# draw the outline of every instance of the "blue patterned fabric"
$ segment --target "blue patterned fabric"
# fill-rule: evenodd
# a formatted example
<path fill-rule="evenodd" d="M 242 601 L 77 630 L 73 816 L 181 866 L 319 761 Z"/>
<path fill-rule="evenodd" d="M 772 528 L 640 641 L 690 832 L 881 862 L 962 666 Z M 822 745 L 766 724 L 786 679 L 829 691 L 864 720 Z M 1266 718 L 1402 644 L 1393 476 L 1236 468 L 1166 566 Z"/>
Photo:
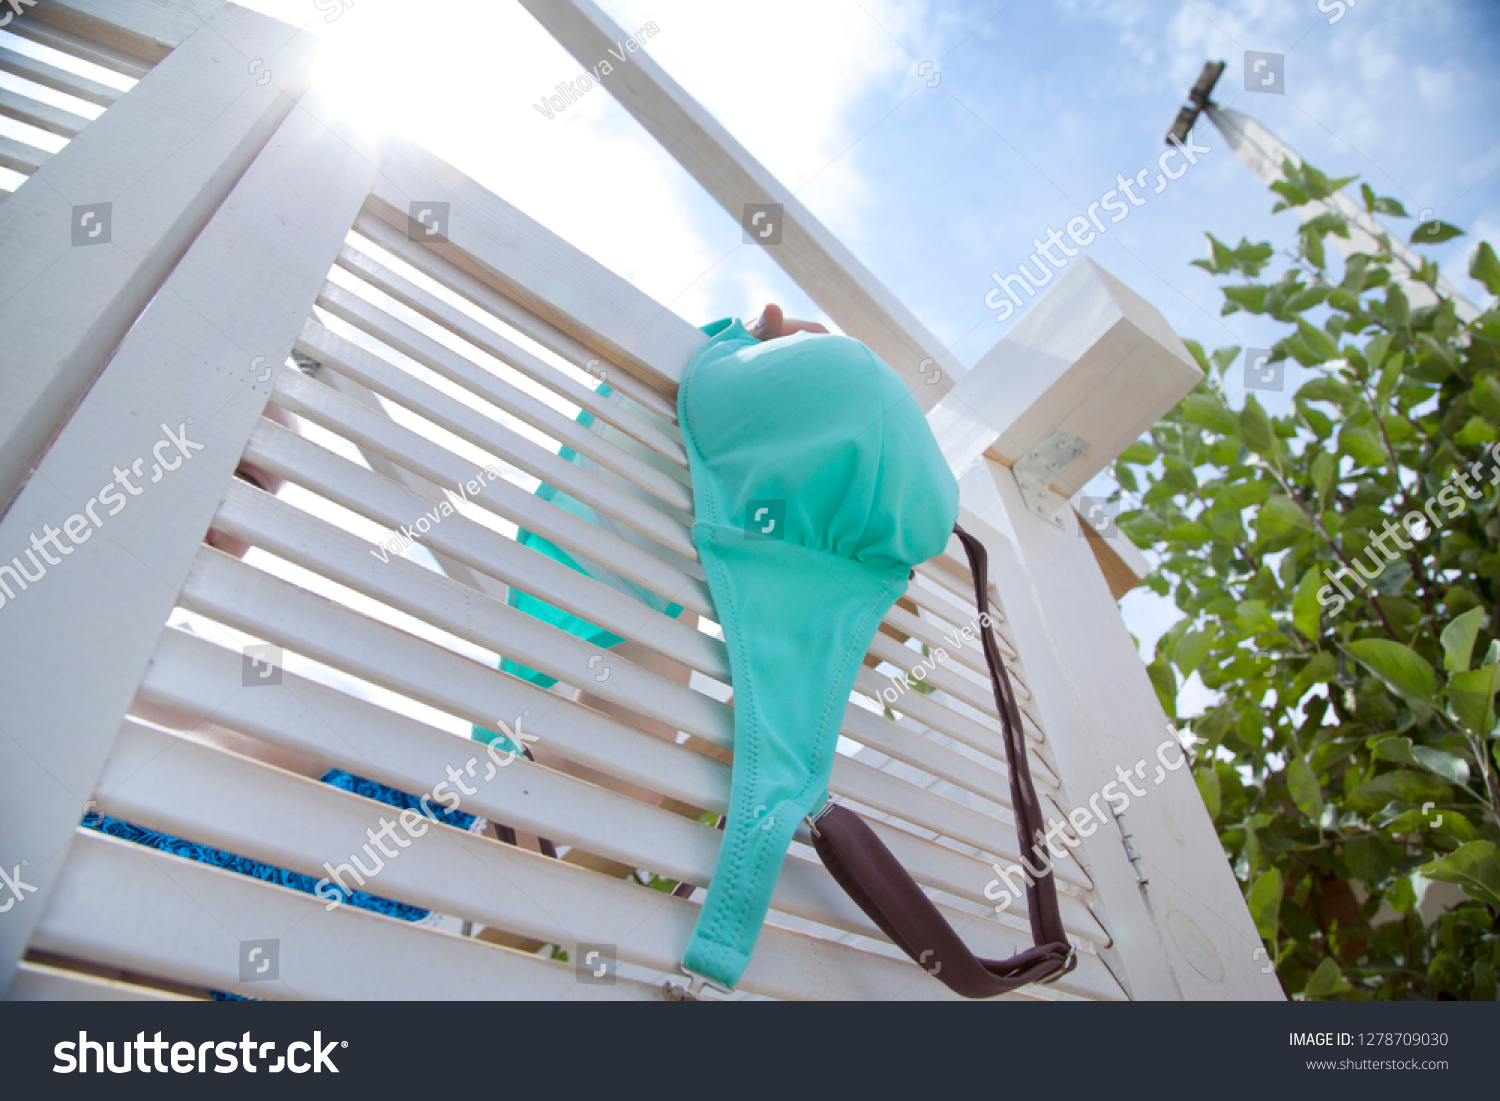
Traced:
<path fill-rule="evenodd" d="M 88 812 L 81 821 L 82 826 L 124 840 L 235 872 L 242 875 L 312 894 L 319 880 L 311 876 L 276 867 L 222 850 L 142 827 L 119 819 Z M 419 798 L 339 769 L 333 769 L 319 778 L 322 782 L 402 810 L 410 809 L 423 814 Z M 348 905 L 408 921 L 419 921 L 429 916 L 427 910 L 359 891 L 348 891 L 331 883 L 320 897 L 329 898 L 329 891 L 339 894 Z M 440 823 L 466 830 L 475 822 L 475 815 L 434 806 L 432 816 Z M 248 1000 L 239 995 L 210 990 L 214 1000 Z"/>

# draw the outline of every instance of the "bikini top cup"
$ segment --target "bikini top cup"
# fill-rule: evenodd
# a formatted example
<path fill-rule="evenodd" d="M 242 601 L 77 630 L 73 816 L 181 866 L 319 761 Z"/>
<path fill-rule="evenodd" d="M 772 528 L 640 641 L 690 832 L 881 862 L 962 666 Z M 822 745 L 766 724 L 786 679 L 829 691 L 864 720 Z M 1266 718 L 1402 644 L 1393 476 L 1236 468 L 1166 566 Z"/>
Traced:
<path fill-rule="evenodd" d="M 734 691 L 735 735 L 731 798 L 722 846 L 708 895 L 684 959 L 685 970 L 733 988 L 748 964 L 790 841 L 799 823 L 825 803 L 837 737 L 857 671 L 886 612 L 906 590 L 911 568 L 943 552 L 957 520 L 959 490 L 915 398 L 894 371 L 859 342 L 839 335 L 801 333 L 761 344 L 735 318 L 704 326 L 711 339 L 692 359 L 681 379 L 677 411 L 693 479 L 695 519 L 692 530 L 725 639 Z"/>

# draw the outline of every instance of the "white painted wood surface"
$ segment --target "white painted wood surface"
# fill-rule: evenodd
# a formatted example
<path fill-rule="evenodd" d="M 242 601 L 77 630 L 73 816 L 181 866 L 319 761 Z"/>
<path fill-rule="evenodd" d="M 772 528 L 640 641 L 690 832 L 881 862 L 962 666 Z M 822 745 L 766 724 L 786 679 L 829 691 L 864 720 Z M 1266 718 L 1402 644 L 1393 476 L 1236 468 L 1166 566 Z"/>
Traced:
<path fill-rule="evenodd" d="M 775 203 L 783 206 L 782 242 L 765 250 L 846 334 L 864 342 L 906 381 L 924 409 L 930 409 L 966 373 L 962 365 L 922 323 L 805 206 L 649 56 L 648 47 L 628 54 L 628 61 L 598 80 L 726 211 L 738 226 L 746 203 Z M 633 29 L 621 28 L 591 0 L 521 0 L 524 6 L 585 69 L 595 70 L 610 49 L 618 51 Z"/>
<path fill-rule="evenodd" d="M 7 261 L 0 269 L 0 387 L 8 396 L 0 411 L 0 505 L 11 500 L 53 436 L 98 376 L 107 358 L 269 136 L 286 116 L 309 73 L 315 47 L 310 35 L 289 35 L 285 24 L 231 4 L 222 9 L 60 152 L 50 158 L 0 208 L 0 240 L 5 242 Z M 140 42 L 199 26 L 190 3 L 158 4 L 141 0 L 120 6 L 123 32 Z M 109 243 L 74 247 L 71 236 L 75 206 L 112 202 Z M 71 28 L 97 28 L 97 12 L 116 10 L 112 2 L 42 5 Z M 274 58 L 275 78 L 263 85 L 246 72 L 246 56 Z M 143 24 L 134 30 L 126 19 L 139 10 Z M 12 30 L 38 15 L 37 9 L 11 24 Z"/>
<path fill-rule="evenodd" d="M 281 363 L 370 185 L 374 154 L 351 135 L 332 132 L 309 111 L 292 113 L 174 269 L 164 289 L 138 320 L 0 524 L 0 558 L 9 559 L 35 534 L 82 511 L 114 469 L 151 455 L 167 424 L 202 447 L 154 486 L 146 483 L 108 523 L 108 531 L 76 547 L 42 579 L 1 610 L 7 661 L 0 665 L 0 697 L 8 701 L 0 725 L 0 860 L 28 861 L 29 876 L 42 892 L 0 922 L 0 971 L 8 980 L 45 905 L 73 832 L 157 637 L 269 391 L 260 363 Z M 283 186 L 309 163 L 318 163 L 320 186 L 314 195 Z M 23 330 L 39 339 L 51 331 L 31 319 Z M 0 207 L 1 220 L 23 203 L 19 194 Z M 241 102 L 253 102 L 256 93 L 240 90 Z M 246 30 L 266 29 L 257 15 Z"/>
<path fill-rule="evenodd" d="M 224 0 L 44 0 L 8 28 L 12 29 L 31 20 L 41 21 L 65 32 L 153 64 L 158 62 L 227 6 Z"/>

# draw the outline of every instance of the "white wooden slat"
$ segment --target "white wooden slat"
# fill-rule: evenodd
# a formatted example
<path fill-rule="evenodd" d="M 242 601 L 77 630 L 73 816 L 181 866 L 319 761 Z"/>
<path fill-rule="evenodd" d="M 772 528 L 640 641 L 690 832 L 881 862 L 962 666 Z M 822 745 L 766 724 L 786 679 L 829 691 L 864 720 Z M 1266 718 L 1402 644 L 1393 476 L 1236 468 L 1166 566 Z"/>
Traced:
<path fill-rule="evenodd" d="M 646 589 L 711 619 L 714 615 L 712 599 L 705 582 L 685 574 L 631 544 L 501 479 L 488 481 L 472 502 L 588 561 L 596 562 Z M 296 372 L 285 371 L 276 376 L 274 393 L 278 404 L 365 449 L 370 450 L 438 484 L 457 487 L 474 478 L 473 465 L 444 448 Z"/>
<path fill-rule="evenodd" d="M 73 841 L 69 859 L 36 932 L 37 948 L 206 988 L 231 991 L 257 999 L 493 1000 L 499 990 L 514 999 L 558 1000 L 565 999 L 645 1000 L 661 996 L 647 986 L 620 978 L 615 985 L 578 985 L 573 967 L 474 940 L 415 927 L 400 920 L 347 907 L 330 912 L 313 896 L 80 829 Z M 239 976 L 240 941 L 279 939 L 278 980 L 242 982 Z M 109 899 L 110 920 L 100 921 L 100 900 Z"/>
<path fill-rule="evenodd" d="M 596 78 L 738 223 L 746 203 L 782 204 L 782 242 L 765 251 L 849 335 L 862 341 L 901 375 L 925 410 L 965 374 L 963 366 L 903 303 L 771 173 L 642 48 L 614 72 Z M 595 70 L 608 49 L 618 50 L 629 34 L 590 0 L 521 0 L 525 7 L 586 69 Z"/>
<path fill-rule="evenodd" d="M 529 712 L 528 727 L 561 756 L 698 807 L 723 814 L 727 808 L 729 769 L 723 763 L 661 740 L 511 676 L 482 666 L 272 577 L 206 547 L 202 549 L 178 599 L 184 607 L 464 719 L 490 728 Z M 1013 826 L 905 783 L 848 757 L 837 757 L 829 790 L 996 855 L 1011 858 L 1018 852 Z M 1083 883 L 1082 874 L 1065 862 L 1058 871 L 1064 881 Z"/>
<path fill-rule="evenodd" d="M 22 17 L 11 21 L 5 30 L 25 39 L 135 79 L 143 78 L 152 68 L 153 63 L 90 40 L 34 18 Z"/>
<path fill-rule="evenodd" d="M 429 531 L 422 541 L 429 548 L 603 627 L 623 638 L 632 639 L 711 678 L 727 682 L 730 674 L 725 644 L 679 620 L 657 613 L 636 599 L 516 542 L 457 513 Z M 392 530 L 429 506 L 423 498 L 272 423 L 258 424 L 244 454 L 247 459 Z"/>
<path fill-rule="evenodd" d="M 380 307 L 331 282 L 326 284 L 317 304 L 323 309 L 540 431 L 615 470 L 624 477 L 682 510 L 693 507 L 686 469 L 679 469 L 675 478 L 583 428 L 573 420 L 391 315 Z"/>
<path fill-rule="evenodd" d="M 318 306 L 539 431 L 616 471 L 623 477 L 680 510 L 691 511 L 693 504 L 685 470 L 677 479 L 631 455 L 485 369 L 441 345 L 344 288 L 328 282 L 318 300 Z"/>
<path fill-rule="evenodd" d="M 362 138 L 337 130 L 314 104 L 289 114 L 273 141 L 238 179 L 221 184 L 235 198 L 210 218 L 172 269 L 163 289 L 135 321 L 27 484 L 0 520 L 0 549 L 8 559 L 30 537 L 87 510 L 120 464 L 169 462 L 166 424 L 200 448 L 165 472 L 142 466 L 142 483 L 100 537 L 90 537 L 4 610 L 0 687 L 0 861 L 29 859 L 28 879 L 40 892 L 0 924 L 0 981 L 9 982 L 57 876 L 61 858 L 159 634 L 268 394 L 253 355 L 275 364 L 283 358 L 367 191 L 374 168 Z M 81 145 L 102 152 L 101 126 L 145 86 L 170 94 L 179 56 L 176 52 L 41 172 Z M 73 188 L 26 187 L 0 207 L 0 230 L 35 212 L 25 194 L 40 193 L 39 203 L 71 200 Z M 21 334 L 48 334 L 87 319 L 49 307 L 19 320 Z M 221 13 L 253 43 L 271 22 L 232 5 Z M 164 116 L 154 101 L 139 114 L 154 118 L 156 137 L 195 115 L 198 105 Z M 212 43 L 195 55 L 191 42 L 179 48 L 205 66 L 227 49 L 217 31 L 204 30 Z M 8 387 L 15 350 L 40 346 L 14 337 L 7 325 L 0 351 Z M 284 184 L 316 162 L 320 187 L 313 194 Z M 204 195 L 175 195 L 176 233 Z M 72 269 L 62 264 L 39 283 L 61 294 Z M 206 157 L 226 137 L 211 126 L 194 147 Z M 300 46 L 280 35 L 290 76 L 295 73 Z M 1 315 L 28 301 L 35 283 L 0 306 Z M 257 106 L 261 93 L 241 89 L 237 98 L 246 110 Z M 96 286 L 69 288 L 65 297 L 91 299 Z M 126 282 L 143 276 L 134 267 L 111 273 Z M 13 233 L 6 248 L 27 242 L 31 229 Z M 35 375 L 43 362 L 22 357 L 20 364 Z M 9 250 L 0 281 L 14 276 Z M 132 154 L 110 172 L 141 164 Z M 59 330 L 56 337 L 66 346 L 78 333 Z M 144 195 L 150 172 L 132 185 Z M 204 73 L 185 84 L 201 87 Z M 232 172 L 233 158 L 217 169 Z"/>
<path fill-rule="evenodd" d="M 666 395 L 673 394 L 683 368 L 708 337 L 687 322 L 428 151 L 410 141 L 396 140 L 388 146 L 367 209 L 395 227 L 406 229 L 412 201 L 447 201 L 451 207 L 446 237 L 425 246 L 633 373 Z"/>
<path fill-rule="evenodd" d="M 370 468 L 382 477 L 412 490 L 419 498 L 430 503 L 438 503 L 448 500 L 444 490 L 428 480 L 399 467 L 378 455 L 359 451 L 359 455 Z M 507 585 L 438 551 L 433 556 L 445 574 L 475 589 L 501 599 L 507 596 Z M 386 411 L 374 393 L 336 372 L 319 376 L 336 390 L 384 416 Z M 402 515 L 411 515 L 410 510 Z"/>
<path fill-rule="evenodd" d="M 5 993 L 9 1001 L 127 1001 L 178 1002 L 201 1000 L 120 980 L 111 979 L 23 960 Z"/>
<path fill-rule="evenodd" d="M 695 805 L 723 812 L 729 785 L 727 765 L 673 745 L 523 681 L 371 620 L 333 602 L 304 591 L 205 547 L 199 554 L 178 599 L 184 607 L 481 726 L 496 730 L 498 722 L 512 723 L 529 712 L 523 722 L 561 756 Z"/>
<path fill-rule="evenodd" d="M 122 94 L 118 89 L 56 66 L 26 54 L 0 47 L 0 70 L 22 78 L 38 85 L 52 89 L 97 106 L 108 107 Z"/>
<path fill-rule="evenodd" d="M 214 527 L 460 638 L 513 659 L 571 686 L 586 685 L 590 694 L 727 748 L 733 742 L 733 717 L 731 708 L 685 685 L 668 680 L 605 648 L 591 645 L 580 638 L 396 555 L 383 563 L 365 541 L 242 482 L 232 482 L 215 517 Z M 609 672 L 602 682 L 594 671 L 602 666 Z"/>
<path fill-rule="evenodd" d="M 5 135 L 0 135 L 0 166 L 25 175 L 31 175 L 54 154 Z"/>
<path fill-rule="evenodd" d="M 419 722 L 288 672 L 283 672 L 284 691 L 243 692 L 239 655 L 181 631 L 167 629 L 163 635 L 141 688 L 141 699 L 213 722 L 401 790 L 421 793 L 451 765 L 461 769 L 478 750 Z M 721 835 L 695 821 L 519 758 L 481 786 L 463 805 L 474 813 L 631 866 L 649 868 L 662 876 L 707 887 L 714 867 Z M 817 863 L 803 858 L 794 850 L 787 858 L 772 901 L 773 909 L 842 930 L 880 939 L 881 934 Z M 892 826 L 873 823 L 887 843 L 911 860 L 908 866 L 917 881 L 985 905 L 981 892 L 986 867 L 944 848 L 928 845 Z M 1010 927 L 938 904 L 979 954 L 1002 958 L 1016 952 L 1023 936 Z M 1096 923 L 1088 920 L 1079 939 L 1106 940 Z"/>
<path fill-rule="evenodd" d="M 189 246 L 290 111 L 311 72 L 317 40 L 310 34 L 289 34 L 286 24 L 229 3 L 71 142 L 34 171 L 45 186 L 23 188 L 0 209 L 0 240 L 7 243 L 0 283 L 0 387 L 8 396 L 0 406 L 0 506 L 11 500 L 39 458 Z M 110 242 L 86 247 L 72 246 L 74 206 L 111 203 Z M 146 27 L 158 25 L 146 17 L 158 10 L 162 31 L 192 6 L 123 1 L 117 15 L 124 20 L 139 8 Z M 102 27 L 114 4 L 48 3 L 46 12 L 79 12 Z M 245 57 L 275 57 L 275 80 L 259 86 L 245 71 Z M 35 10 L 9 24 L 14 29 L 40 18 Z M 262 350 L 245 351 L 245 362 Z"/>
<path fill-rule="evenodd" d="M 604 648 L 597 647 L 398 557 L 382 563 L 362 540 L 242 483 L 232 483 L 214 521 L 214 527 L 456 636 L 509 657 L 572 686 L 586 686 L 592 694 L 728 749 L 734 741 L 732 709 L 689 687 L 669 681 Z M 981 796 L 1009 806 L 1007 780 L 998 773 L 852 705 L 843 720 L 848 735 Z M 593 670 L 607 668 L 608 676 L 601 682 Z"/>
<path fill-rule="evenodd" d="M 945 662 L 939 662 L 935 656 L 929 659 L 934 667 L 929 670 L 921 654 L 902 645 L 883 633 L 877 633 L 869 650 L 870 654 L 908 673 L 916 666 L 920 665 L 926 683 L 961 700 L 982 713 L 986 713 L 994 707 L 993 697 L 987 684 L 983 685 L 948 670 Z"/>
<path fill-rule="evenodd" d="M 397 229 L 367 211 L 363 211 L 354 226 L 360 234 L 438 284 L 459 295 L 586 373 L 605 372 L 611 387 L 669 422 L 676 433 L 676 403 L 578 340 L 468 273 L 456 267 L 428 248 L 411 241 L 404 229 Z"/>
<path fill-rule="evenodd" d="M 77 135 L 91 120 L 72 112 L 39 101 L 7 88 L 0 87 L 0 115 L 53 134 L 70 139 Z"/>
<path fill-rule="evenodd" d="M 158 62 L 225 6 L 225 0 L 47 0 L 29 12 L 30 16 L 99 44 L 151 62 Z"/>
<path fill-rule="evenodd" d="M 952 658 L 983 678 L 988 678 L 988 672 L 977 637 L 965 640 L 958 627 L 969 627 L 972 632 L 980 628 L 973 619 L 962 625 L 945 627 L 910 612 L 898 601 L 887 614 L 882 623 L 883 632 L 895 638 L 897 634 L 915 638 L 933 650 L 940 647 Z"/>
<path fill-rule="evenodd" d="M 615 944 L 621 961 L 669 973 L 675 971 L 700 910 L 695 903 L 452 828 L 433 824 L 418 838 L 395 836 L 400 849 L 362 890 L 571 949 L 578 943 Z M 369 831 L 392 811 L 361 797 L 127 721 L 100 787 L 101 812 L 322 879 L 325 862 L 336 864 L 369 845 Z M 941 985 L 914 981 L 924 977 L 916 965 L 770 925 L 765 927 L 739 989 L 769 997 L 887 999 L 898 995 L 950 998 Z"/>
<path fill-rule="evenodd" d="M 642 418 L 599 395 L 594 389 L 576 382 L 556 368 L 408 280 L 367 255 L 346 245 L 339 255 L 338 265 L 402 304 L 536 382 L 546 386 L 684 469 L 689 461 L 679 438 L 671 437 Z M 607 369 L 600 380 L 607 382 Z"/>

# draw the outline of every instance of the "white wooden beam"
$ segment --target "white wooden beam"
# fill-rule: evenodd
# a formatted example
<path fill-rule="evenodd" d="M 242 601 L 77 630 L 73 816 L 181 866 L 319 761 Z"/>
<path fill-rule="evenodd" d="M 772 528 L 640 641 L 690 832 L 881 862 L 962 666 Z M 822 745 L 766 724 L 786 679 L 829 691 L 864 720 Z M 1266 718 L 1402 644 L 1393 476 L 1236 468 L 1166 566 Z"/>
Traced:
<path fill-rule="evenodd" d="M 1053 287 L 1041 297 L 927 418 L 953 470 L 960 476 L 988 450 L 1006 465 L 1022 460 L 1052 429 L 1059 428 L 1089 445 L 1081 457 L 1053 475 L 1051 486 L 1068 498 L 1113 460 L 1205 376 L 1160 312 L 1086 257 L 1072 263 Z"/>
<path fill-rule="evenodd" d="M 31 549 L 30 540 L 86 512 L 117 470 L 134 471 L 140 483 L 114 515 L 102 511 L 97 529 L 80 519 L 71 530 L 88 534 L 39 579 L 0 608 L 0 700 L 0 863 L 22 864 L 39 892 L 0 921 L 0 974 L 8 982 L 43 909 L 78 820 L 159 634 L 270 391 L 272 369 L 281 366 L 369 188 L 378 154 L 352 134 L 331 132 L 315 106 L 292 112 L 173 270 L 0 523 L 0 562 Z M 176 455 L 162 425 L 200 448 L 151 484 L 153 458 L 165 466 Z M 319 186 L 312 190 L 286 186 L 316 163 Z M 22 200 L 15 197 L 0 208 L 0 219 Z M 42 329 L 32 317 L 21 331 Z M 247 29 L 266 28 L 256 15 Z"/>
<path fill-rule="evenodd" d="M 101 371 L 105 361 L 267 139 L 291 109 L 310 72 L 316 40 L 258 13 L 228 4 L 56 155 L 50 156 L 0 209 L 0 302 L 0 387 L 8 397 L 0 407 L 0 508 L 9 503 L 46 446 Z M 154 36 L 176 34 L 198 24 L 191 4 L 115 3 L 55 4 L 50 0 L 35 11 L 74 12 L 81 27 L 106 7 L 122 20 L 138 9 Z M 72 233 L 76 207 L 112 203 L 109 213 L 96 213 L 95 228 L 109 219 L 109 242 L 74 246 Z M 263 84 L 247 71 L 246 57 L 262 57 L 274 78 Z M 145 18 L 172 15 L 169 27 Z"/>
<path fill-rule="evenodd" d="M 600 82 L 739 224 L 745 203 L 779 203 L 785 208 L 781 244 L 767 247 L 767 254 L 849 335 L 865 343 L 906 381 L 924 409 L 930 409 L 966 372 L 940 341 L 779 181 L 642 48 Z M 610 49 L 618 50 L 629 34 L 590 0 L 520 0 L 523 5 L 584 68 L 593 70 Z"/>

